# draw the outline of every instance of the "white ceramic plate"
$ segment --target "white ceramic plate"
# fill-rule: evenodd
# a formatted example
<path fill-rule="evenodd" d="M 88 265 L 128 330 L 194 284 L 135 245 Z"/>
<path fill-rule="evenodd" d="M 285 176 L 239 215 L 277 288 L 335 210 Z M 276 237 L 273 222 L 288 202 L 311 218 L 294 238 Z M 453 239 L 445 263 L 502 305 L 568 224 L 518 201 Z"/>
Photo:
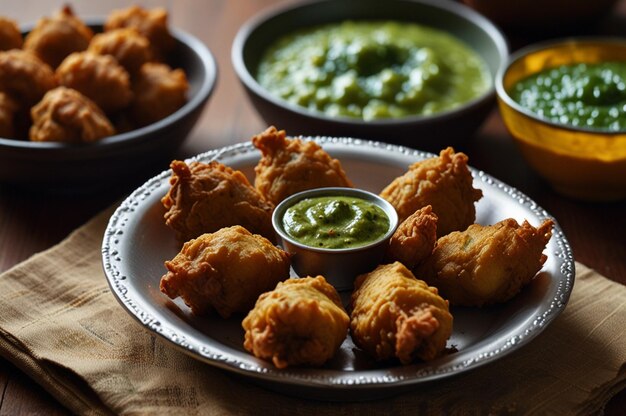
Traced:
<path fill-rule="evenodd" d="M 242 316 L 224 320 L 216 316 L 196 318 L 180 299 L 173 301 L 159 291 L 159 281 L 165 270 L 163 263 L 177 255 L 178 247 L 172 230 L 164 225 L 161 198 L 169 188 L 170 171 L 166 171 L 148 181 L 129 196 L 114 213 L 105 232 L 102 249 L 104 270 L 113 293 L 124 308 L 148 330 L 195 358 L 226 370 L 246 376 L 250 380 L 285 393 L 311 398 L 334 400 L 363 400 L 395 394 L 423 383 L 444 379 L 498 359 L 525 345 L 544 329 L 566 306 L 574 281 L 574 262 L 570 247 L 557 222 L 545 252 L 549 258 L 535 279 L 514 299 L 502 305 L 484 308 L 453 308 L 454 330 L 448 344 L 458 351 L 433 361 L 405 366 L 384 366 L 376 363 L 355 347 L 348 336 L 337 355 L 322 368 L 292 368 L 277 370 L 272 364 L 256 358 L 243 349 Z M 405 172 L 409 164 L 434 155 L 398 146 L 354 139 L 316 138 L 326 151 L 338 159 L 356 186 L 377 193 L 392 180 Z M 551 216 L 525 195 L 480 171 L 473 170 L 474 186 L 483 190 L 484 196 L 477 204 L 477 223 L 492 224 L 509 216 L 521 222 L 526 219 L 535 226 Z M 260 154 L 249 142 L 201 154 L 194 159 L 206 162 L 215 159 L 245 173 L 252 182 Z"/>

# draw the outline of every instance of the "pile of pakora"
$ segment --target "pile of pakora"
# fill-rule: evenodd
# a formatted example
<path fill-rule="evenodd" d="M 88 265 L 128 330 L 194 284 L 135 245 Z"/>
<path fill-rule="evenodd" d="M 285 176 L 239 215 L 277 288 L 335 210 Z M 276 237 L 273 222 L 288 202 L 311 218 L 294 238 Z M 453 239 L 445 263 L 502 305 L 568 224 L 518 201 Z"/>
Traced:
<path fill-rule="evenodd" d="M 167 11 L 161 8 L 147 9 L 137 6 L 112 11 L 104 23 L 104 32 L 96 34 L 66 5 L 54 14 L 40 19 L 32 30 L 24 37 L 13 20 L 0 16 L 0 135 L 5 138 L 76 143 L 94 142 L 105 137 L 139 128 L 160 120 L 176 111 L 186 103 L 189 84 L 185 73 L 181 68 L 174 69 L 166 63 L 176 43 L 167 26 Z"/>
<path fill-rule="evenodd" d="M 175 258 L 164 263 L 168 271 L 161 279 L 161 291 L 172 299 L 180 297 L 196 316 L 216 312 L 224 318 L 243 315 L 244 348 L 257 357 L 270 361 L 278 368 L 293 366 L 320 366 L 332 359 L 349 333 L 357 347 L 379 362 L 399 362 L 403 365 L 436 359 L 450 351 L 447 344 L 453 329 L 452 305 L 480 307 L 508 301 L 533 279 L 546 260 L 544 250 L 551 236 L 553 222 L 548 219 L 537 227 L 508 218 L 491 225 L 476 225 L 475 202 L 482 198 L 482 191 L 474 187 L 466 156 L 447 147 L 437 156 L 411 164 L 405 174 L 393 180 L 380 194 L 394 206 L 402 220 L 390 240 L 383 262 L 373 270 L 356 277 L 348 306 L 343 306 L 338 291 L 321 276 L 290 277 L 290 254 L 274 244 L 275 233 L 271 225 L 271 216 L 275 206 L 295 192 L 322 187 L 353 187 L 339 160 L 332 158 L 317 142 L 287 137 L 285 132 L 272 127 L 252 138 L 252 144 L 262 152 L 255 170 L 254 186 L 243 173 L 215 161 L 206 163 L 173 161 L 170 188 L 162 200 L 165 224 L 173 230 L 182 248 Z"/>

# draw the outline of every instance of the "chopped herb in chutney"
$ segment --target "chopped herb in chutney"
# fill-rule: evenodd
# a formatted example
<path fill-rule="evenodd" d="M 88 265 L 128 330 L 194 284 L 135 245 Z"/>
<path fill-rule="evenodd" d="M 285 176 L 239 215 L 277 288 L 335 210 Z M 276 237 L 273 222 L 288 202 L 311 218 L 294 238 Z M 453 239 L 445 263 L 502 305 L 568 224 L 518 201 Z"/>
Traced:
<path fill-rule="evenodd" d="M 336 249 L 359 247 L 378 240 L 389 231 L 390 221 L 383 209 L 373 203 L 360 198 L 344 196 L 324 196 L 303 199 L 287 209 L 283 217 L 283 228 L 287 234 L 300 243 L 312 247 Z"/>
<path fill-rule="evenodd" d="M 489 89 L 492 81 L 486 64 L 479 55 L 457 38 L 443 31 L 413 23 L 390 21 L 345 21 L 301 30 L 287 35 L 273 44 L 263 56 L 256 76 L 259 83 L 274 95 L 296 105 L 331 116 L 353 117 L 368 120 L 404 117 L 414 115 L 428 115 L 452 109 L 479 96 Z"/>
<path fill-rule="evenodd" d="M 614 131 L 626 131 L 626 61 L 622 62 L 605 62 L 594 64 L 581 63 L 556 67 L 537 73 L 514 84 L 509 94 L 520 105 L 541 117 L 556 123 L 599 130 Z"/>

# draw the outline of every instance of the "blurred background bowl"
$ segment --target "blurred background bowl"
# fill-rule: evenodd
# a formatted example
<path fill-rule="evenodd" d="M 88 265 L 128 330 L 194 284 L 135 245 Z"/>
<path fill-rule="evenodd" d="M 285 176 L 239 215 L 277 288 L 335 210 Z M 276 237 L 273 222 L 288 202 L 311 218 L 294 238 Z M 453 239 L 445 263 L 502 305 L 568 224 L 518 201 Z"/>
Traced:
<path fill-rule="evenodd" d="M 130 176 L 151 173 L 158 168 L 166 168 L 173 154 L 186 138 L 198 119 L 215 86 L 217 79 L 217 67 L 213 55 L 201 41 L 189 34 L 174 28 L 169 28 L 176 41 L 175 49 L 167 63 L 171 66 L 185 71 L 189 83 L 188 100 L 180 109 L 155 123 L 127 132 L 104 138 L 94 143 L 74 144 L 55 142 L 35 142 L 24 140 L 0 138 L 0 182 L 18 186 L 35 187 L 42 190 L 71 190 L 96 188 L 115 183 Z M 103 21 L 85 20 L 93 32 L 101 32 Z"/>
<path fill-rule="evenodd" d="M 496 86 L 500 111 L 505 124 L 529 165 L 549 182 L 558 193 L 578 199 L 607 201 L 626 198 L 626 131 L 609 132 L 555 123 L 544 119 L 515 102 L 508 93 L 515 83 L 533 74 L 562 65 L 580 63 L 595 63 L 611 61 L 626 61 L 626 39 L 580 38 L 559 40 L 531 45 L 513 54 L 508 64 L 496 77 Z"/>
<path fill-rule="evenodd" d="M 372 271 L 382 260 L 386 252 L 391 237 L 399 224 L 399 220 L 396 210 L 389 202 L 377 195 L 367 191 L 354 188 L 328 187 L 303 191 L 290 196 L 278 204 L 272 215 L 272 223 L 283 249 L 292 255 L 291 262 L 294 271 L 301 277 L 322 275 L 339 291 L 349 291 L 354 289 L 354 279 L 360 274 Z M 322 196 L 345 196 L 362 199 L 374 204 L 382 209 L 389 219 L 389 230 L 379 239 L 359 247 L 336 249 L 314 247 L 298 242 L 286 232 L 283 223 L 283 218 L 287 209 L 302 200 Z"/>
<path fill-rule="evenodd" d="M 293 5 L 272 9 L 251 19 L 240 28 L 232 47 L 232 60 L 236 73 L 256 109 L 267 123 L 278 126 L 292 134 L 342 136 L 366 138 L 405 145 L 426 150 L 439 150 L 447 145 L 460 145 L 478 128 L 495 105 L 495 92 L 493 85 L 481 96 L 454 109 L 427 116 L 413 116 L 395 119 L 368 121 L 344 117 L 334 117 L 314 112 L 287 102 L 272 95 L 255 80 L 257 69 L 264 52 L 279 37 L 305 27 L 348 20 L 390 20 L 417 23 L 447 32 L 463 41 L 483 58 L 493 79 L 508 55 L 508 48 L 505 40 L 497 28 L 480 14 L 459 3 L 448 1 L 422 0 L 417 1 L 399 0 L 324 0 Z"/>
<path fill-rule="evenodd" d="M 559 0 L 525 1 L 521 0 L 507 1 L 481 0 L 461 0 L 466 4 L 482 14 L 506 31 L 517 32 L 523 32 L 527 35 L 529 31 L 540 31 L 546 33 L 558 33 L 588 27 L 609 13 L 618 0 Z"/>

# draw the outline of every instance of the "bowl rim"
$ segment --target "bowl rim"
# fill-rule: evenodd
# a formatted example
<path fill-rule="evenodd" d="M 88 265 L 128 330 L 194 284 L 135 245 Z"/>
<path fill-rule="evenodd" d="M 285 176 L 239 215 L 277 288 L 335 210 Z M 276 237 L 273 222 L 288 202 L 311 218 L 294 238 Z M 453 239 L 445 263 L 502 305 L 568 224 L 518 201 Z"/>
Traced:
<path fill-rule="evenodd" d="M 498 72 L 505 65 L 509 52 L 508 44 L 502 32 L 488 19 L 464 4 L 453 2 L 442 2 L 438 0 L 390 0 L 389 3 L 413 3 L 419 5 L 424 5 L 443 10 L 466 20 L 486 32 L 495 45 L 501 60 L 497 70 L 491 78 L 490 86 L 480 95 L 454 108 L 429 115 L 411 115 L 398 118 L 378 119 L 366 121 L 362 119 L 343 116 L 328 116 L 323 113 L 307 109 L 276 97 L 259 84 L 246 65 L 243 58 L 243 50 L 253 32 L 268 20 L 290 11 L 320 3 L 330 3 L 337 0 L 306 0 L 299 3 L 269 7 L 248 19 L 239 29 L 231 46 L 231 60 L 236 73 L 243 84 L 257 95 L 276 106 L 305 117 L 313 119 L 318 122 L 328 122 L 352 126 L 367 126 L 380 127 L 427 121 L 434 122 L 449 120 L 473 107 L 491 99 L 496 96 L 495 85 L 495 79 Z M 341 18 L 334 21 L 340 22 Z"/>
<path fill-rule="evenodd" d="M 368 250 L 390 239 L 395 232 L 399 224 L 399 217 L 395 208 L 388 201 L 376 194 L 359 188 L 343 187 L 322 187 L 301 191 L 289 196 L 280 202 L 275 208 L 272 214 L 272 224 L 275 231 L 281 239 L 294 246 L 300 249 L 323 254 L 344 254 Z M 389 220 L 389 228 L 386 233 L 375 240 L 366 244 L 355 247 L 345 248 L 321 248 L 307 245 L 297 241 L 287 233 L 282 225 L 282 218 L 288 208 L 301 201 L 308 198 L 319 196 L 348 196 L 363 199 L 376 205 L 384 211 Z"/>
<path fill-rule="evenodd" d="M 552 49 L 569 44 L 573 45 L 578 44 L 616 44 L 623 45 L 626 49 L 626 39 L 618 37 L 604 36 L 577 36 L 575 37 L 566 37 L 536 42 L 519 49 L 510 55 L 505 65 L 501 66 L 498 71 L 495 78 L 495 87 L 498 98 L 508 106 L 517 112 L 539 123 L 547 125 L 555 129 L 605 136 L 620 136 L 626 134 L 626 130 L 614 131 L 603 130 L 558 123 L 541 117 L 527 108 L 523 107 L 512 98 L 505 89 L 503 84 L 504 78 L 511 66 L 523 58 L 531 54 Z M 626 63 L 626 58 L 622 61 Z"/>
<path fill-rule="evenodd" d="M 126 132 L 105 137 L 92 143 L 39 142 L 23 139 L 12 139 L 0 137 L 0 149 L 25 150 L 42 152 L 52 150 L 59 151 L 80 152 L 86 149 L 97 149 L 101 150 L 123 146 L 130 142 L 141 142 L 149 139 L 151 135 L 181 121 L 207 101 L 216 86 L 218 78 L 218 67 L 214 56 L 205 44 L 196 37 L 186 31 L 170 26 L 170 32 L 176 41 L 186 46 L 201 61 L 204 72 L 204 78 L 197 91 L 183 106 L 173 113 L 154 123 Z M 82 21 L 92 29 L 104 25 L 104 18 L 87 18 Z M 30 23 L 21 26 L 22 33 L 32 30 L 34 23 Z"/>

